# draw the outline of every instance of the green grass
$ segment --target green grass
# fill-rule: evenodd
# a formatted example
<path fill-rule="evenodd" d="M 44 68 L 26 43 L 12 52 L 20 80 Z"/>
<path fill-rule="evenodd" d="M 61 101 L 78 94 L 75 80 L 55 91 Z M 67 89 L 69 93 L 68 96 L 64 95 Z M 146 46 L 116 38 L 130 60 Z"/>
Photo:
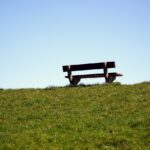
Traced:
<path fill-rule="evenodd" d="M 134 85 L 107 84 L 90 86 L 66 87 L 58 88 L 54 87 L 43 89 L 36 89 L 0 90 L 0 150 L 66 150 L 72 149 L 81 150 L 88 149 L 95 150 L 99 149 L 106 150 L 150 150 L 150 82 L 143 82 L 143 83 Z"/>

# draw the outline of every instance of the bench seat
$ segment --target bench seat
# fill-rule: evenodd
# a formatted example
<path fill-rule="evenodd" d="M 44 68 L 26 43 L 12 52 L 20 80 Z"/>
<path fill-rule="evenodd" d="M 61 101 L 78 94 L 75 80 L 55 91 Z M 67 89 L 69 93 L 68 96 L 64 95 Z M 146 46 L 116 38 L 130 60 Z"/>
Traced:
<path fill-rule="evenodd" d="M 105 74 L 103 73 L 99 74 L 92 74 L 78 75 L 72 75 L 73 78 L 81 78 L 79 79 L 84 78 L 92 78 L 105 77 Z M 114 72 L 112 73 L 108 73 L 108 76 L 122 76 L 122 74 Z M 65 76 L 65 78 L 69 78 L 69 76 Z"/>

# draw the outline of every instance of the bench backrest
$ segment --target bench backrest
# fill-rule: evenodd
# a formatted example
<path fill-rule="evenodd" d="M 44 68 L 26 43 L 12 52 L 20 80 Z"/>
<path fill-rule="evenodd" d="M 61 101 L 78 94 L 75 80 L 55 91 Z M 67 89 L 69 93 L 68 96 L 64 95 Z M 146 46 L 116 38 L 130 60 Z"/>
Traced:
<path fill-rule="evenodd" d="M 100 63 L 92 63 L 86 64 L 72 65 L 63 66 L 63 72 L 74 71 L 90 70 L 94 69 L 98 69 L 111 68 L 115 68 L 115 62 L 102 62 Z"/>

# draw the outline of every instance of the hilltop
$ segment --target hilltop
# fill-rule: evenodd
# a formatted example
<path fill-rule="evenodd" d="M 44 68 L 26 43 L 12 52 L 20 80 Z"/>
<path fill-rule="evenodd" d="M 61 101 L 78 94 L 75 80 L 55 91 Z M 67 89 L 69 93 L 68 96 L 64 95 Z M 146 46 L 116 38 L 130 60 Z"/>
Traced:
<path fill-rule="evenodd" d="M 34 150 L 37 149 L 41 150 L 54 149 L 96 149 L 123 149 L 121 150 L 130 149 L 134 149 L 139 150 L 150 149 L 150 83 L 148 82 L 132 85 L 109 84 L 88 86 L 66 87 L 62 87 L 60 88 L 54 87 L 43 89 L 36 89 L 0 90 L 0 149 L 4 150 L 7 149 L 11 150 L 22 149 Z"/>

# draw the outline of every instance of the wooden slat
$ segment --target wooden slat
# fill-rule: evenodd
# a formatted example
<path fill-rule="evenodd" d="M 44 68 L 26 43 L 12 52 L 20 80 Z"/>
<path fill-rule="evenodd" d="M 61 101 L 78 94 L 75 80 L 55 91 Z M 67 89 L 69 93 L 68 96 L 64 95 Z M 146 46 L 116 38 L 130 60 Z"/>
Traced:
<path fill-rule="evenodd" d="M 71 71 L 81 71 L 84 70 L 82 71 L 86 70 L 99 69 L 103 69 L 104 67 L 109 68 L 115 68 L 115 62 L 105 62 L 107 63 L 103 62 L 101 63 L 93 63 L 85 64 L 73 65 L 63 66 L 63 71 L 66 72 L 70 70 Z M 106 67 L 105 65 L 106 63 Z"/>
<path fill-rule="evenodd" d="M 91 78 L 104 77 L 104 74 L 87 74 L 85 75 L 74 75 L 71 77 L 84 78 Z M 68 78 L 68 76 L 64 76 L 67 78 Z"/>
<path fill-rule="evenodd" d="M 117 73 L 116 72 L 116 76 L 123 76 L 123 74 Z M 111 74 L 110 72 L 109 74 Z"/>
<path fill-rule="evenodd" d="M 101 77 L 105 77 L 105 75 L 103 74 L 86 74 L 84 75 L 74 75 L 71 77 L 82 78 L 94 78 Z M 113 73 L 108 73 L 109 76 L 121 76 L 123 75 L 115 72 Z M 65 78 L 68 78 L 68 76 L 65 76 Z"/>

